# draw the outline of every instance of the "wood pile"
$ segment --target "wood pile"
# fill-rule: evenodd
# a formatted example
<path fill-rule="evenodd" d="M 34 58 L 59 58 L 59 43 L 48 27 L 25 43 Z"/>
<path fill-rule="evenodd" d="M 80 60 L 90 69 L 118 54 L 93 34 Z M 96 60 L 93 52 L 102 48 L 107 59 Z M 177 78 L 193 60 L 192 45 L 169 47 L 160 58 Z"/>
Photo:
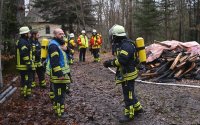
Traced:
<path fill-rule="evenodd" d="M 158 58 L 153 61 L 146 64 L 146 71 L 141 74 L 142 79 L 153 79 L 153 81 L 158 82 L 165 82 L 169 81 L 170 82 L 173 80 L 179 80 L 183 78 L 192 79 L 200 79 L 200 58 L 198 54 L 194 55 L 187 52 L 183 49 L 178 49 L 180 50 L 164 50 L 159 58 Z"/>

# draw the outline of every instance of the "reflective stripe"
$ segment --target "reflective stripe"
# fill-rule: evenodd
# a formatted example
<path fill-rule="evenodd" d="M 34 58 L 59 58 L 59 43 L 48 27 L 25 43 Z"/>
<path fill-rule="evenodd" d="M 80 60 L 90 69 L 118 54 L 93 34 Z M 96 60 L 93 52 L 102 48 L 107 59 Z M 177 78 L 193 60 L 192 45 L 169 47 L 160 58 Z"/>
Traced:
<path fill-rule="evenodd" d="M 53 68 L 54 72 L 58 72 L 58 71 L 62 70 L 60 66 L 56 66 L 58 67 Z"/>
<path fill-rule="evenodd" d="M 135 70 L 135 71 L 131 73 L 127 73 L 123 75 L 123 79 L 122 80 L 118 80 L 117 78 L 116 83 L 117 84 L 119 84 L 123 82 L 133 80 L 137 78 L 138 74 L 138 70 Z"/>
<path fill-rule="evenodd" d="M 120 66 L 120 64 L 117 58 L 114 62 L 116 66 Z"/>
<path fill-rule="evenodd" d="M 28 79 L 28 75 L 25 75 L 25 79 L 27 82 Z"/>
<path fill-rule="evenodd" d="M 129 105 L 129 118 L 133 118 L 134 116 L 134 109 L 132 104 L 130 107 Z"/>
<path fill-rule="evenodd" d="M 27 56 L 23 57 L 23 60 L 29 60 L 29 58 L 30 57 Z"/>
<path fill-rule="evenodd" d="M 61 113 L 64 113 L 64 107 L 65 109 L 64 105 L 61 105 Z"/>
<path fill-rule="evenodd" d="M 129 91 L 129 99 L 133 99 L 132 91 Z"/>
<path fill-rule="evenodd" d="M 124 115 L 128 115 L 129 114 L 129 110 L 125 108 L 124 111 Z"/>
<path fill-rule="evenodd" d="M 53 57 L 57 55 L 59 55 L 59 53 L 57 52 L 53 52 L 51 55 L 51 57 Z"/>
<path fill-rule="evenodd" d="M 62 80 L 58 79 L 50 79 L 51 82 L 56 84 L 57 83 L 61 83 L 65 84 L 70 83 L 70 79 L 66 79 Z"/>
<path fill-rule="evenodd" d="M 22 46 L 21 50 L 28 49 L 26 46 Z"/>
<path fill-rule="evenodd" d="M 134 106 L 135 110 L 137 111 L 141 109 L 142 109 L 142 107 L 140 103 L 141 102 L 137 102 Z"/>
<path fill-rule="evenodd" d="M 17 50 L 17 65 L 20 65 L 20 53 L 18 47 Z"/>
<path fill-rule="evenodd" d="M 123 54 L 127 56 L 128 54 L 128 52 L 124 50 L 122 50 L 121 49 L 120 54 Z"/>
<path fill-rule="evenodd" d="M 31 95 L 31 89 L 29 89 L 31 88 L 27 89 L 27 95 Z"/>
<path fill-rule="evenodd" d="M 61 88 L 59 88 L 58 90 L 58 94 L 60 97 L 61 93 Z"/>

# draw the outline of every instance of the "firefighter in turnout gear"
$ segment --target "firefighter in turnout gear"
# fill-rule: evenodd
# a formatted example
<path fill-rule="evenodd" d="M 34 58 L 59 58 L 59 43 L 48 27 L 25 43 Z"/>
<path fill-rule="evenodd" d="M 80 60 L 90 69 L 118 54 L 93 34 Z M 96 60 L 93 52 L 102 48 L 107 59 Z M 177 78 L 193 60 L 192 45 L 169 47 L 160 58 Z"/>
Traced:
<path fill-rule="evenodd" d="M 94 59 L 94 62 L 99 62 L 100 60 L 99 52 L 102 44 L 102 39 L 100 35 L 96 33 L 98 32 L 94 29 L 93 29 L 91 38 L 90 39 L 90 50 L 93 55 Z"/>
<path fill-rule="evenodd" d="M 134 90 L 134 82 L 138 75 L 138 71 L 136 67 L 137 63 L 136 54 L 136 48 L 132 40 L 128 39 L 126 36 L 125 30 L 123 26 L 119 25 L 114 25 L 109 31 L 109 36 L 110 34 L 112 39 L 111 39 L 114 44 L 116 44 L 116 58 L 112 60 L 108 60 L 104 62 L 104 67 L 108 68 L 109 67 L 117 67 L 116 76 L 115 75 L 116 84 L 121 84 L 122 86 L 123 93 L 124 97 L 125 107 L 124 112 L 124 116 L 121 118 L 119 120 L 120 123 L 132 121 L 135 115 L 143 111 L 142 107 L 140 103 L 137 99 Z"/>
<path fill-rule="evenodd" d="M 76 46 L 75 40 L 74 37 L 74 33 L 70 33 L 69 37 L 68 46 L 70 48 L 69 59 L 69 64 L 73 64 L 74 60 L 74 56 L 73 58 L 74 54 L 74 50 Z"/>
<path fill-rule="evenodd" d="M 35 71 L 35 67 L 33 62 L 32 61 L 32 49 L 31 44 L 29 40 L 30 36 L 30 31 L 28 27 L 26 26 L 19 28 L 20 39 L 16 42 L 16 51 L 17 62 L 16 69 L 19 70 L 21 77 L 21 96 L 22 94 L 25 98 L 29 98 L 31 95 L 31 76 L 34 69 Z"/>
<path fill-rule="evenodd" d="M 85 30 L 83 30 L 82 29 L 81 34 L 78 38 L 77 41 L 79 48 L 80 51 L 79 56 L 79 60 L 81 63 L 81 61 L 85 62 L 86 49 L 88 48 L 88 38 L 87 38 Z"/>
<path fill-rule="evenodd" d="M 37 70 L 33 71 L 33 75 L 32 78 L 33 76 L 32 80 L 33 78 L 32 83 L 32 87 L 35 87 L 36 86 L 35 77 L 35 72 L 36 72 L 39 79 L 39 85 L 43 88 L 47 87 L 46 86 L 45 75 L 45 69 L 43 65 L 42 66 L 41 53 L 41 45 L 39 41 L 38 42 L 39 35 L 38 31 L 32 31 L 31 34 L 31 39 L 30 39 L 32 46 L 32 50 L 33 50 L 32 54 L 33 54 L 32 56 L 34 64 L 36 68 L 36 69 Z"/>
<path fill-rule="evenodd" d="M 64 39 L 63 41 L 64 34 L 63 30 L 58 28 L 54 30 L 54 37 L 50 42 L 48 46 L 48 56 L 47 69 L 47 74 L 51 75 L 50 76 L 50 80 L 52 89 L 54 93 L 53 104 L 53 109 L 54 109 L 56 114 L 60 117 L 64 117 L 65 116 L 64 109 L 64 104 L 66 92 L 66 84 L 68 84 L 70 83 L 70 79 L 68 74 L 69 70 L 69 65 L 68 65 L 66 53 L 61 49 L 61 46 L 64 45 Z"/>

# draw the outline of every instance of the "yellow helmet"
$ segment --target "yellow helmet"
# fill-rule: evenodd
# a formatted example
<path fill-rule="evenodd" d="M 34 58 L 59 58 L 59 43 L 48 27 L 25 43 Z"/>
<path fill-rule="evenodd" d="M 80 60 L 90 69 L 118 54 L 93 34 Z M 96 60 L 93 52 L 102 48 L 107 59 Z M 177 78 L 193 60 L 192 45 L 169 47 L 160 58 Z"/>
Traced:
<path fill-rule="evenodd" d="M 26 26 L 22 27 L 19 29 L 19 34 L 24 34 L 30 32 L 30 29 Z"/>

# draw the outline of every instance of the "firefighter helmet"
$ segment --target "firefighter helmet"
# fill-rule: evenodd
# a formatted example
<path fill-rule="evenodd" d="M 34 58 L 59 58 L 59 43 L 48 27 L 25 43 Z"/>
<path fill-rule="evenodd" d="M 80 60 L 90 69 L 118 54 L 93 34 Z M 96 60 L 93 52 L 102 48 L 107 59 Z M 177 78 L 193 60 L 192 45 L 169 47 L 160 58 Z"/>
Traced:
<path fill-rule="evenodd" d="M 71 39 L 72 38 L 74 37 L 74 33 L 70 33 L 69 35 Z"/>
<path fill-rule="evenodd" d="M 84 30 L 82 30 L 81 33 L 84 34 L 87 32 Z"/>
<path fill-rule="evenodd" d="M 30 32 L 30 29 L 26 26 L 22 27 L 19 29 L 19 34 L 24 34 Z"/>
<path fill-rule="evenodd" d="M 93 33 L 97 33 L 97 30 L 95 29 L 92 30 Z"/>
<path fill-rule="evenodd" d="M 120 36 L 126 36 L 125 29 L 123 26 L 115 24 L 109 31 L 109 35 Z"/>

